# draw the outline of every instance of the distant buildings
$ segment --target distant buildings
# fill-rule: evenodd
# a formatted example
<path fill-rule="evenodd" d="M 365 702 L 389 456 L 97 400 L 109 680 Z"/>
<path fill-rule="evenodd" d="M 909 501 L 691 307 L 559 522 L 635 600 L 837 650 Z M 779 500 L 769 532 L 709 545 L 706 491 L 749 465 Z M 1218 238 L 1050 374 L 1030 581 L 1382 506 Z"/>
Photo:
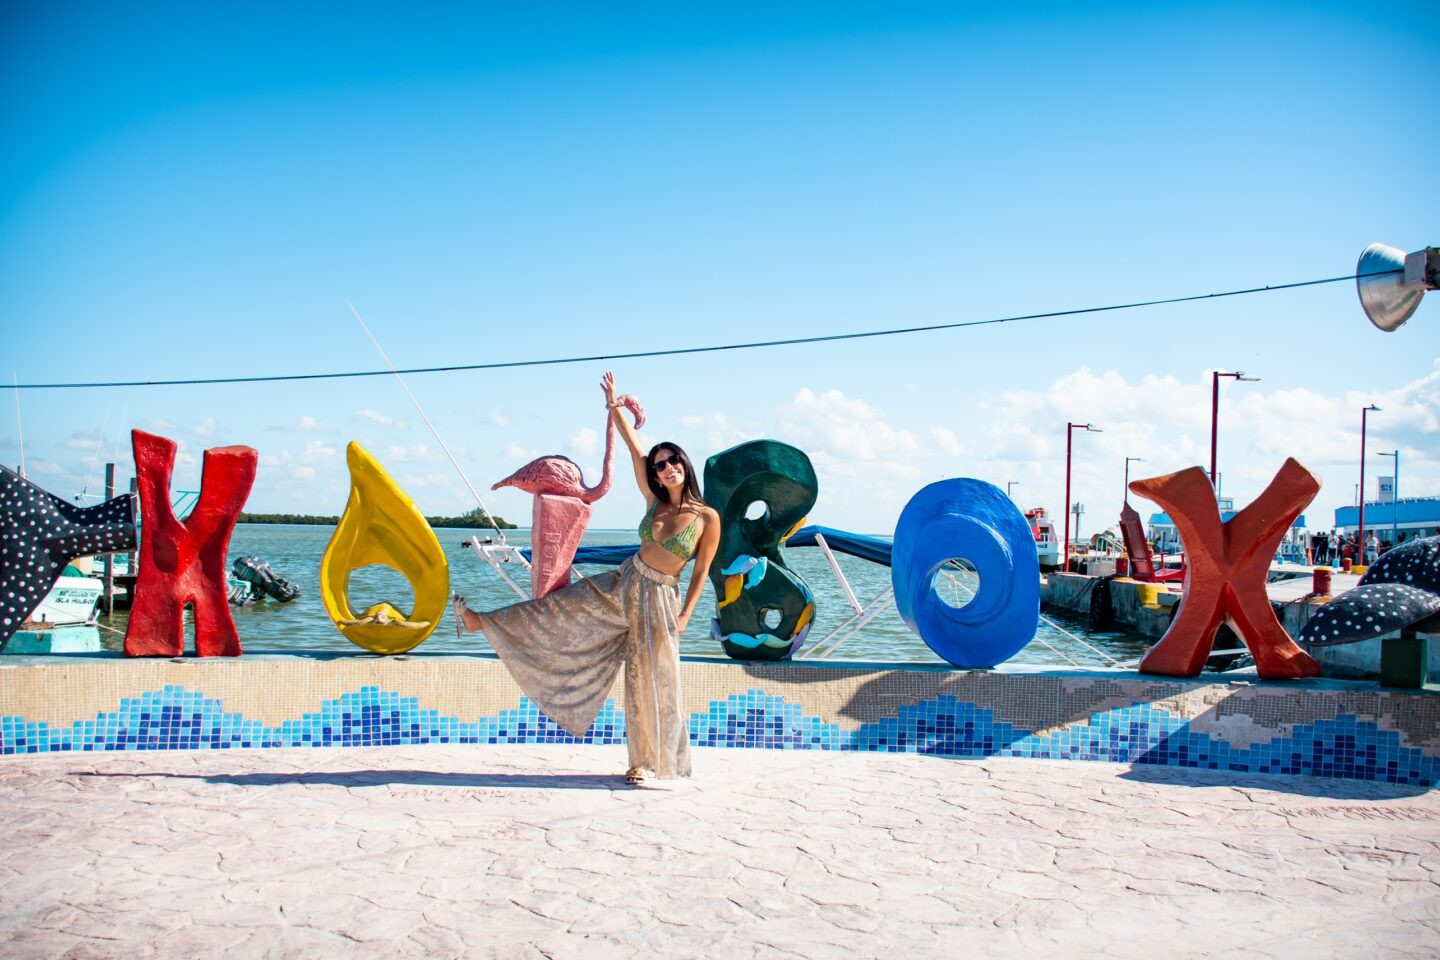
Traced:
<path fill-rule="evenodd" d="M 1404 540 L 1440 534 L 1440 497 L 1406 498 L 1395 501 L 1365 502 L 1365 526 L 1367 533 L 1374 532 L 1382 545 L 1391 545 L 1392 532 Z M 1359 506 L 1346 506 L 1335 509 L 1335 528 L 1343 535 L 1353 535 L 1358 531 L 1359 517 Z"/>

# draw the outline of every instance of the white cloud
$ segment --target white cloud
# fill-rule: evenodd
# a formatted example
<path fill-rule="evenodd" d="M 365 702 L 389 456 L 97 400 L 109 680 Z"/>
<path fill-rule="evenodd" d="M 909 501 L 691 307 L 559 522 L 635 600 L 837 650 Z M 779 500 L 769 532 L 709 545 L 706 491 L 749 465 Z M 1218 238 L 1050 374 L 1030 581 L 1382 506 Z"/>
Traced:
<path fill-rule="evenodd" d="M 780 433 L 783 438 L 810 453 L 821 452 L 828 454 L 837 461 L 915 460 L 924 455 L 924 446 L 913 432 L 907 429 L 897 429 L 888 423 L 883 412 L 858 398 L 848 398 L 840 390 L 830 390 L 818 395 L 808 388 L 801 388 L 790 403 L 780 409 Z"/>
<path fill-rule="evenodd" d="M 573 433 L 569 442 L 570 449 L 577 453 L 584 455 L 589 455 L 597 452 L 599 435 L 596 430 L 588 428 L 580 428 Z"/>
<path fill-rule="evenodd" d="M 311 440 L 299 451 L 284 449 L 276 451 L 272 450 L 260 451 L 260 466 L 286 469 L 300 466 L 323 467 L 338 463 L 337 448 L 329 442 L 322 440 Z"/>
<path fill-rule="evenodd" d="M 308 414 L 301 416 L 294 426 L 295 431 L 305 433 L 317 433 L 330 434 L 339 433 L 336 428 Z"/>
<path fill-rule="evenodd" d="M 930 434 L 935 446 L 945 453 L 955 456 L 961 456 L 966 450 L 958 439 L 954 431 L 946 427 L 935 426 L 930 428 Z"/>
<path fill-rule="evenodd" d="M 922 485 L 940 477 L 926 463 L 934 449 L 909 428 L 894 426 L 883 411 L 864 400 L 833 389 L 818 394 L 808 388 L 799 389 L 790 403 L 778 409 L 779 425 L 772 435 L 807 452 L 815 469 L 821 493 L 812 514 L 821 522 L 834 521 L 848 523 L 864 533 L 890 530 L 904 504 Z"/>
<path fill-rule="evenodd" d="M 312 462 L 331 459 L 337 454 L 337 448 L 328 442 L 320 440 L 313 440 L 307 442 L 300 455 L 303 462 Z"/>
<path fill-rule="evenodd" d="M 431 472 L 427 473 L 407 473 L 399 476 L 399 483 L 404 490 L 422 489 L 447 488 L 453 483 L 452 474 L 442 472 Z"/>
<path fill-rule="evenodd" d="M 391 417 L 377 410 L 366 408 L 355 412 L 352 416 L 356 420 L 386 429 L 408 429 L 408 421 L 404 419 Z"/>
<path fill-rule="evenodd" d="M 691 435 L 684 439 L 697 449 L 708 451 L 712 454 L 774 432 L 767 429 L 761 429 L 752 423 L 740 423 L 721 412 L 713 412 L 705 415 L 684 415 L 679 420 L 680 425 Z M 697 462 L 697 470 L 703 468 Z"/>
<path fill-rule="evenodd" d="M 509 416 L 499 407 L 494 407 L 481 419 L 486 423 L 501 428 L 509 427 L 512 422 Z"/>
<path fill-rule="evenodd" d="M 207 416 L 202 418 L 189 428 L 190 435 L 200 438 L 210 437 L 215 432 L 216 422 L 213 416 Z"/>
<path fill-rule="evenodd" d="M 101 446 L 101 438 L 98 430 L 75 431 L 72 436 L 63 442 L 63 447 L 76 450 L 98 450 Z"/>
<path fill-rule="evenodd" d="M 385 463 L 437 462 L 445 459 L 443 452 L 436 450 L 431 450 L 425 443 L 418 443 L 410 446 L 398 445 L 388 445 L 380 459 Z"/>
<path fill-rule="evenodd" d="M 1211 372 L 1197 368 L 1182 375 L 1127 377 L 1118 372 L 1081 367 L 1028 389 L 964 396 L 925 389 L 916 398 L 900 383 L 839 390 L 792 386 L 780 402 L 706 413 L 702 407 L 669 419 L 664 435 L 641 438 L 646 448 L 657 438 L 677 441 L 702 458 L 748 440 L 771 437 L 793 444 L 810 455 L 821 485 L 813 520 L 863 532 L 889 532 L 906 502 L 924 485 L 945 476 L 968 476 L 994 483 L 1002 492 L 1011 480 L 1019 507 L 1044 506 L 1060 521 L 1064 498 L 1067 422 L 1094 422 L 1104 433 L 1074 432 L 1073 499 L 1086 504 L 1081 534 L 1114 524 L 1123 493 L 1124 457 L 1144 457 L 1130 468 L 1131 480 L 1209 463 Z M 1367 485 L 1373 496 L 1376 476 L 1391 470 L 1378 451 L 1401 450 L 1401 495 L 1440 495 L 1440 367 L 1440 361 L 1422 377 L 1367 395 L 1320 383 L 1221 383 L 1219 462 L 1225 492 L 1245 504 L 1263 489 L 1287 456 L 1294 456 L 1322 478 L 1325 488 L 1307 512 L 1312 529 L 1329 529 L 1335 506 L 1350 501 L 1358 474 L 1360 408 L 1373 401 L 1384 409 L 1370 415 Z M 290 442 L 311 442 L 284 450 L 264 449 L 256 499 L 271 508 L 337 513 L 348 485 L 341 442 L 313 431 Z M 376 445 L 374 452 L 404 487 L 426 495 L 426 513 L 453 513 L 472 505 L 438 448 L 423 444 Z M 541 455 L 516 431 L 498 432 L 474 466 L 461 457 L 490 506 L 506 516 L 529 514 L 530 498 L 509 490 L 490 496 L 488 484 Z M 567 430 L 552 442 L 585 465 L 586 480 L 595 483 L 602 440 L 599 430 Z M 602 503 L 602 526 L 633 523 L 629 511 L 635 502 L 622 447 L 616 491 Z M 184 443 L 188 432 L 154 420 L 147 427 Z M 177 466 L 177 486 L 197 486 L 198 468 L 184 475 L 184 459 Z M 499 407 L 475 418 L 496 426 L 511 422 Z M 76 445 L 61 462 L 70 465 L 96 451 Z M 1132 502 L 1144 517 L 1158 508 L 1132 496 Z M 388 425 L 368 416 L 361 411 L 352 418 L 378 428 Z"/>
<path fill-rule="evenodd" d="M 970 472 L 1003 487 L 1006 480 L 1022 480 L 1016 495 L 1027 504 L 1047 505 L 1056 516 L 1063 510 L 1067 422 L 1094 422 L 1104 433 L 1073 432 L 1072 499 L 1087 503 L 1084 533 L 1112 524 L 1123 493 L 1124 457 L 1144 457 L 1131 466 L 1131 480 L 1209 464 L 1212 372 L 1198 370 L 1193 380 L 1147 376 L 1131 382 L 1114 371 L 1097 374 L 1083 367 L 1035 391 L 1008 391 L 983 401 L 968 424 L 955 424 L 956 438 L 984 458 L 973 462 Z M 1217 460 L 1223 492 L 1243 505 L 1263 490 L 1287 457 L 1294 457 L 1320 477 L 1324 488 L 1306 512 L 1311 529 L 1326 529 L 1333 524 L 1334 507 L 1352 502 L 1359 469 L 1360 409 L 1372 401 L 1383 409 L 1369 416 L 1368 496 L 1375 497 L 1374 475 L 1389 472 L 1390 461 L 1378 457 L 1379 450 L 1401 450 L 1401 495 L 1421 496 L 1440 492 L 1440 363 L 1423 378 L 1375 394 L 1326 394 L 1312 387 L 1266 388 L 1266 383 L 1220 384 Z M 1154 507 L 1143 501 L 1134 501 L 1143 516 Z"/>

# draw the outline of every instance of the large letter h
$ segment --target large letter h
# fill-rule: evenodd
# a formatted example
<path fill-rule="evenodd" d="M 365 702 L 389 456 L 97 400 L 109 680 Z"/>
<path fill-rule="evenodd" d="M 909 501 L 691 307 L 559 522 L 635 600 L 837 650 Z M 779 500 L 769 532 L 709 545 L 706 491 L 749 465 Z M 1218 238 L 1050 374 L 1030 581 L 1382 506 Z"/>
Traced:
<path fill-rule="evenodd" d="M 138 430 L 131 431 L 141 509 L 141 528 L 138 577 L 124 645 L 126 656 L 181 656 L 184 652 L 183 608 L 192 603 L 197 656 L 239 656 L 243 650 L 227 602 L 225 561 L 229 538 L 255 478 L 258 455 L 252 447 L 234 446 L 205 450 L 200 495 L 194 510 L 184 523 L 175 517 L 168 494 L 177 446 L 173 441 Z"/>

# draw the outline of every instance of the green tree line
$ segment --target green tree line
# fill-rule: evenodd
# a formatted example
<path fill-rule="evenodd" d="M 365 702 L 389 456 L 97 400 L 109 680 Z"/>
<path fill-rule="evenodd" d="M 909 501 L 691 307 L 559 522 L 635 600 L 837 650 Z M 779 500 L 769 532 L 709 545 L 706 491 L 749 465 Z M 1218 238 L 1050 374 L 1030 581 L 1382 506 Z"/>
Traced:
<path fill-rule="evenodd" d="M 254 524 L 282 524 L 336 526 L 340 520 L 339 516 L 325 516 L 302 514 L 241 513 L 238 522 Z M 429 516 L 425 518 L 432 528 L 488 528 L 492 525 L 486 520 L 482 511 L 478 507 L 460 516 L 451 517 L 439 516 Z M 492 514 L 494 525 L 502 529 L 515 529 L 516 525 Z"/>

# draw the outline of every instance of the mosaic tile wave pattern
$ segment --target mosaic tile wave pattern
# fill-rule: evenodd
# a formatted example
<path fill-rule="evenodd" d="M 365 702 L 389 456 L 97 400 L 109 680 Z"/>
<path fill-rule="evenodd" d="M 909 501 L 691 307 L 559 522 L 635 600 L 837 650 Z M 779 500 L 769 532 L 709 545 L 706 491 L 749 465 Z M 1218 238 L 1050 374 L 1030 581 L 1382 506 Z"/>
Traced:
<path fill-rule="evenodd" d="M 900 708 L 897 715 L 850 730 L 803 713 L 799 706 L 759 689 L 711 703 L 708 711 L 690 716 L 691 742 L 708 747 L 903 752 L 964 758 L 1007 756 L 1040 759 L 1109 761 L 1256 773 L 1298 774 L 1426 786 L 1440 785 L 1440 759 L 1400 743 L 1399 735 L 1351 715 L 1293 727 L 1289 735 L 1243 748 L 1192 730 L 1182 717 L 1146 702 L 1092 714 L 1087 722 L 1056 731 L 1038 732 L 996 720 L 993 712 L 945 695 Z M 427 744 L 558 743 L 624 744 L 624 714 L 609 700 L 590 731 L 583 738 L 572 738 L 523 697 L 519 708 L 469 723 L 419 707 L 419 701 L 371 686 L 324 703 L 320 711 L 271 727 L 224 709 L 223 703 L 176 685 L 121 701 L 121 709 L 61 727 L 13 716 L 0 717 L 0 754 L 100 751 Z"/>

